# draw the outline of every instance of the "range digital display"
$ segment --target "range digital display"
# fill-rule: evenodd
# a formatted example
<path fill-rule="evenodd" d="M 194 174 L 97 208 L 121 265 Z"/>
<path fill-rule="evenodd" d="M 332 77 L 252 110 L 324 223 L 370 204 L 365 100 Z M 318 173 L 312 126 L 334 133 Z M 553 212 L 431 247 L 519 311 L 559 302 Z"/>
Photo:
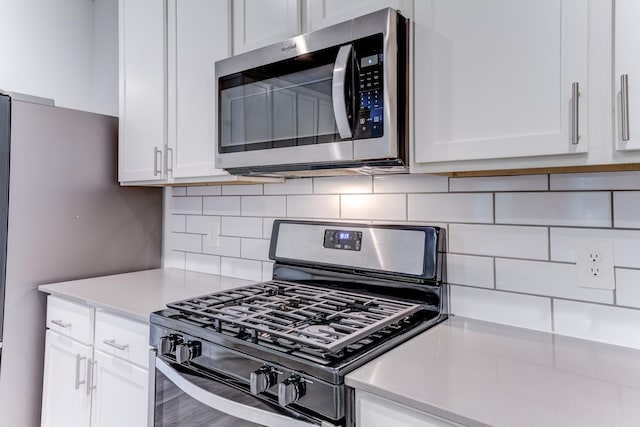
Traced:
<path fill-rule="evenodd" d="M 345 230 L 325 230 L 323 247 L 331 249 L 349 250 L 356 251 L 360 251 L 362 243 L 362 232 Z"/>

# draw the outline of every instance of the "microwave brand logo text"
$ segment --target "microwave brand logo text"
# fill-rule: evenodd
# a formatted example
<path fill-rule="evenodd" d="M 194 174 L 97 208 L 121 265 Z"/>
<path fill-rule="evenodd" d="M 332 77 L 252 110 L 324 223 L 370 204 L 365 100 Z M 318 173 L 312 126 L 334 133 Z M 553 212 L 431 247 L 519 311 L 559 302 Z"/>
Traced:
<path fill-rule="evenodd" d="M 295 42 L 294 44 L 284 45 L 286 46 L 281 47 L 281 52 L 287 52 L 287 53 L 291 51 L 292 50 L 297 48 L 297 44 Z"/>

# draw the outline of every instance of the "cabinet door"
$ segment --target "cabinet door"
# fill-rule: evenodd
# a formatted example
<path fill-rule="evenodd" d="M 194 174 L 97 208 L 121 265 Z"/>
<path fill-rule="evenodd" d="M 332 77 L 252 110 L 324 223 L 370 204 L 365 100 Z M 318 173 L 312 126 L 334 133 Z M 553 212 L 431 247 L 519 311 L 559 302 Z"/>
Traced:
<path fill-rule="evenodd" d="M 45 345 L 45 359 L 43 385 L 43 394 L 41 426 L 46 427 L 56 427 L 60 426 L 73 427 L 85 427 L 89 425 L 91 400 L 87 388 L 88 363 L 92 356 L 92 347 L 81 344 L 69 338 L 47 329 Z"/>
<path fill-rule="evenodd" d="M 163 178 L 164 151 L 166 142 L 166 99 L 167 95 L 165 31 L 166 11 L 166 2 L 159 0 L 141 0 L 131 1 L 119 0 L 119 11 L 120 98 L 119 143 L 119 178 L 120 182 L 133 181 L 158 180 Z"/>
<path fill-rule="evenodd" d="M 414 13 L 415 32 L 414 155 L 418 163 L 585 153 L 587 149 L 586 120 L 587 80 L 588 2 L 581 0 L 548 0 L 530 1 L 494 0 L 486 2 L 471 0 L 426 0 L 416 2 Z"/>
<path fill-rule="evenodd" d="M 616 149 L 621 150 L 633 150 L 640 149 L 640 57 L 637 52 L 640 44 L 640 32 L 637 27 L 640 16 L 640 3 L 636 0 L 616 0 L 615 5 L 615 72 L 614 76 L 616 89 L 615 105 L 616 117 Z M 626 88 L 623 88 L 622 79 L 626 79 Z"/>
<path fill-rule="evenodd" d="M 356 397 L 356 425 L 359 427 L 386 427 L 390 426 L 399 427 L 453 427 L 458 425 L 427 414 L 418 412 L 412 409 L 378 397 L 364 393 L 357 392 Z"/>
<path fill-rule="evenodd" d="M 185 178 L 226 174 L 225 172 L 214 168 L 217 118 L 214 108 L 215 93 L 214 65 L 215 61 L 228 57 L 230 52 L 229 33 L 229 4 L 225 1 L 195 0 L 169 0 L 169 36 L 168 40 L 169 58 L 169 101 L 168 122 L 169 130 L 168 173 L 170 178 Z"/>
<path fill-rule="evenodd" d="M 407 18 L 413 18 L 413 1 L 409 0 L 350 0 L 346 1 L 342 0 L 307 0 L 307 30 L 312 31 L 335 24 L 388 7 L 398 10 Z"/>
<path fill-rule="evenodd" d="M 138 427 L 147 425 L 148 409 L 148 371 L 118 358 L 96 350 L 94 360 L 92 385 L 93 389 L 92 395 L 93 401 L 91 413 L 91 427 L 108 427 L 112 426 L 125 427 Z"/>
<path fill-rule="evenodd" d="M 300 0 L 233 0 L 233 53 L 238 54 L 284 40 L 297 35 L 301 32 L 300 5 Z"/>

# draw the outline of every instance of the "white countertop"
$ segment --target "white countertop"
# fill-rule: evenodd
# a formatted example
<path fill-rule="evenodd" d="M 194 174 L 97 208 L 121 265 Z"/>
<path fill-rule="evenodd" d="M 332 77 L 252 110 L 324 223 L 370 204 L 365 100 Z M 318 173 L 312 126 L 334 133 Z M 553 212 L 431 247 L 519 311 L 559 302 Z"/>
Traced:
<path fill-rule="evenodd" d="M 254 283 L 250 281 L 177 269 L 155 269 L 150 270 L 42 285 L 38 289 L 43 292 L 79 301 L 95 307 L 105 309 L 114 313 L 136 320 L 148 323 L 150 313 L 164 308 L 167 303 L 213 292 L 223 289 L 227 289 Z"/>
<path fill-rule="evenodd" d="M 598 426 L 640 426 L 640 351 L 632 349 L 457 317 L 452 317 L 348 375 L 345 380 L 347 385 L 465 425 L 520 426 Z"/>

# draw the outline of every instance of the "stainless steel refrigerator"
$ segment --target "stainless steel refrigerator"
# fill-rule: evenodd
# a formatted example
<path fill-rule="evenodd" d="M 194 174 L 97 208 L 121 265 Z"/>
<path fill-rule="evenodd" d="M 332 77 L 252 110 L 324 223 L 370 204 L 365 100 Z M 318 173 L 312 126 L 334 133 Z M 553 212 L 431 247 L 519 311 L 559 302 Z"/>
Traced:
<path fill-rule="evenodd" d="M 40 104 L 27 97 L 0 93 L 0 425 L 27 427 L 39 425 L 41 400 L 46 304 L 45 297 L 37 292 L 39 284 L 160 267 L 161 258 L 162 194 L 159 188 L 120 187 L 117 182 L 117 118 Z"/>

